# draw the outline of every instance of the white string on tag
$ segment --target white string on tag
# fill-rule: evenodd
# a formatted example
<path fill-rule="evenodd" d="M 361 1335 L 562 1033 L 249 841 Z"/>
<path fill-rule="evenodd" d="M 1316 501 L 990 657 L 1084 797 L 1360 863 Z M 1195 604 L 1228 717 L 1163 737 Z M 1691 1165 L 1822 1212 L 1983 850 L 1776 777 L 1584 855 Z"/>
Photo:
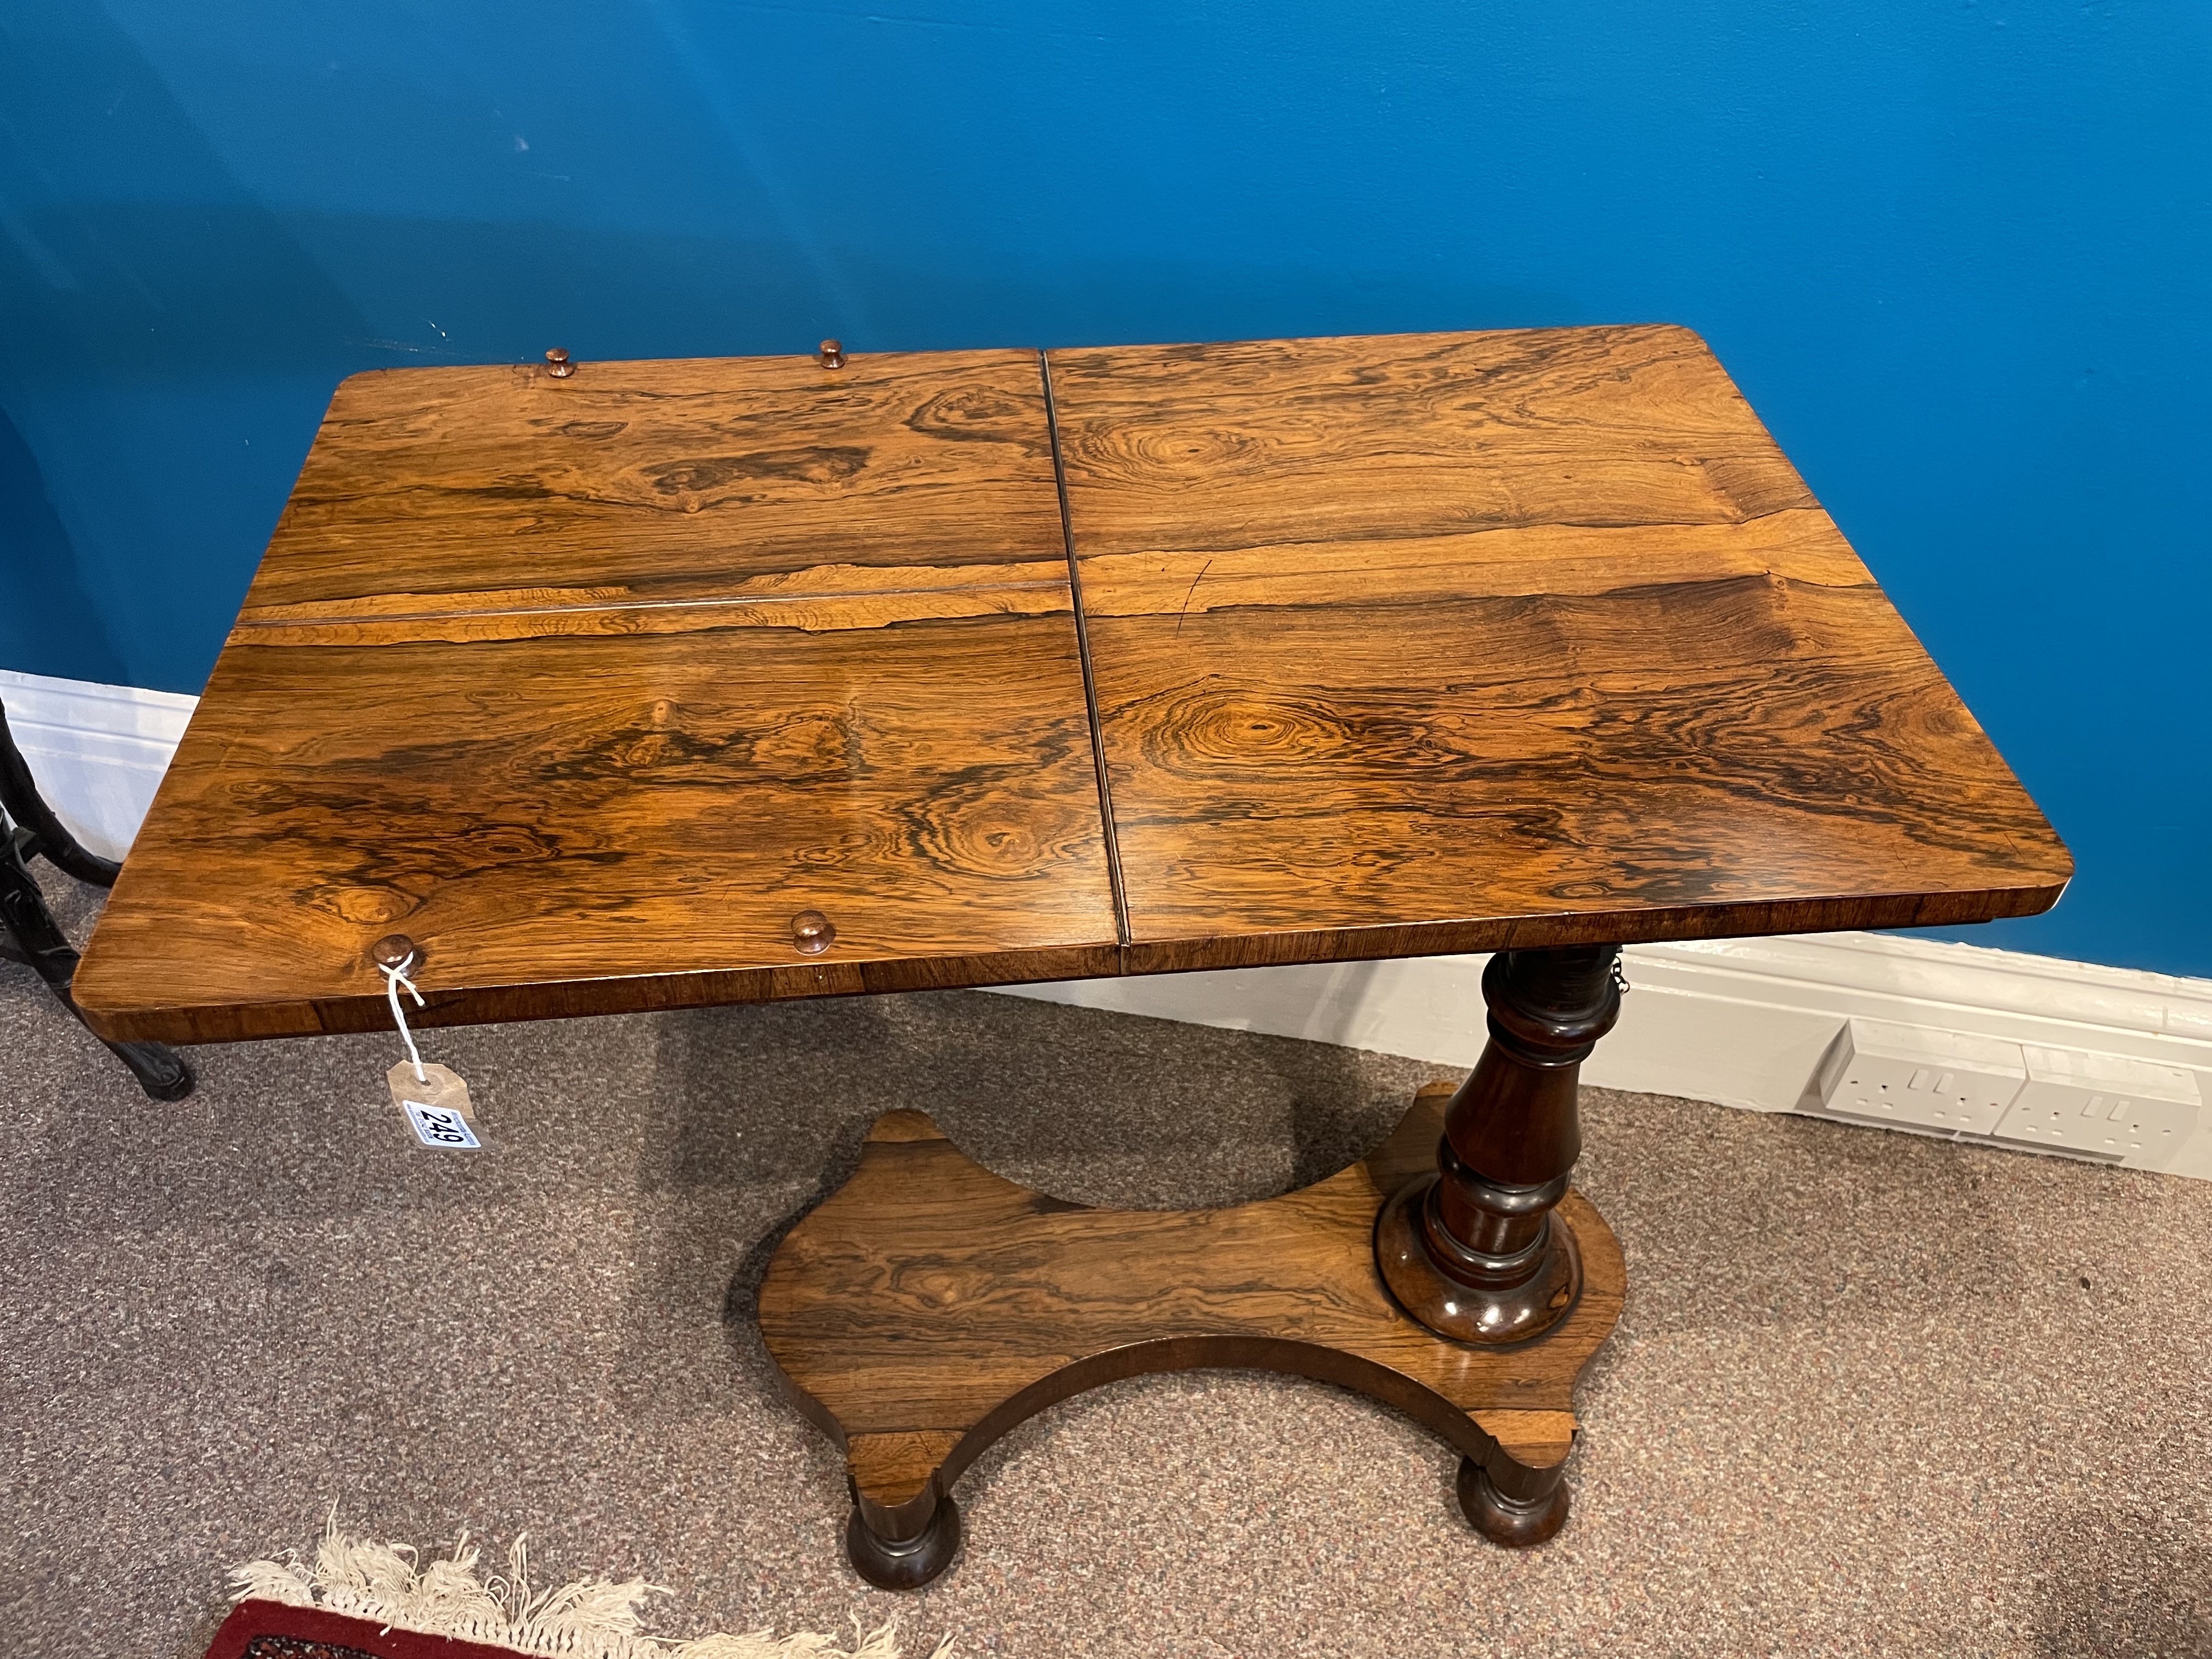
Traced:
<path fill-rule="evenodd" d="M 417 1082 L 428 1082 L 428 1078 L 415 1041 L 408 1026 L 398 995 L 399 988 L 404 986 L 413 997 L 418 1008 L 426 1005 L 422 995 L 406 975 L 405 970 L 416 959 L 416 954 L 410 951 L 397 966 L 377 965 L 387 979 L 387 996 L 395 1023 L 407 1050 Z"/>

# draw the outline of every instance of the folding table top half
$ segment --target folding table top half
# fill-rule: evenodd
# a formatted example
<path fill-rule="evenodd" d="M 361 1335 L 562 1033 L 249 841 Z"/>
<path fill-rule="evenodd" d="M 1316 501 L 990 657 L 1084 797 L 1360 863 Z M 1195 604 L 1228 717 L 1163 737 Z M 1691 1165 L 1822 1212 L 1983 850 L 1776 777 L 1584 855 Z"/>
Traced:
<path fill-rule="evenodd" d="M 2072 867 L 2051 828 L 1700 340 L 1673 327 L 1619 327 L 1182 346 L 606 363 L 378 371 L 342 385 L 76 978 L 78 1001 L 106 1036 L 204 1042 L 380 1027 L 388 1018 L 373 945 L 396 933 L 415 943 L 428 1024 L 1298 961 L 1989 919 L 2047 908 Z"/>

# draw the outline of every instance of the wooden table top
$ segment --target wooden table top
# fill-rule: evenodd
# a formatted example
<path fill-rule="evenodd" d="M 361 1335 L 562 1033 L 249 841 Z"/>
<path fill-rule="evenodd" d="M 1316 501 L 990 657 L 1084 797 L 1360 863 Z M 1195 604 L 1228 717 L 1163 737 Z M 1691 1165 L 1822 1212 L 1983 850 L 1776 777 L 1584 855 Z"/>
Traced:
<path fill-rule="evenodd" d="M 1674 327 L 1620 327 L 1156 347 L 673 362 L 380 371 L 343 384 L 76 978 L 77 1000 L 104 1035 L 193 1042 L 382 1028 L 389 1018 L 368 946 L 397 931 L 421 944 L 426 1025 L 1258 963 L 1981 920 L 2047 908 L 2071 874 L 2065 848 L 1700 340 Z M 812 909 L 836 927 L 828 951 L 800 952 L 791 917 Z"/>

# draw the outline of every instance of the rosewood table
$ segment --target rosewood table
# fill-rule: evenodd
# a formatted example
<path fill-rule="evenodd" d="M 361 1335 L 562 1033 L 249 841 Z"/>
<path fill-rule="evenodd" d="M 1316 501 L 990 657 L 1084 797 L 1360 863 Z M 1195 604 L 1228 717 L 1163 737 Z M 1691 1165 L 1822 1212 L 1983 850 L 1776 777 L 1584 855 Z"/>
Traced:
<path fill-rule="evenodd" d="M 1106 1212 L 1018 1187 L 976 1167 L 917 1113 L 884 1115 L 851 1182 L 788 1233 L 761 1289 L 762 1330 L 798 1401 L 848 1452 L 854 1563 L 878 1584 L 925 1583 L 957 1549 L 954 1480 L 991 1440 L 1044 1405 L 1110 1379 L 1179 1366 L 1262 1366 L 1361 1389 L 1411 1413 L 1462 1452 L 1460 1500 L 1476 1528 L 1509 1545 L 1546 1539 L 1565 1519 L 1574 1379 L 1614 1323 L 1626 1287 L 1620 1248 L 1575 1190 L 1577 1066 L 1616 1018 L 1618 947 L 1638 940 L 1980 921 L 2048 908 L 2071 872 L 2064 848 L 1699 338 L 1677 327 L 1638 326 L 1161 347 L 605 363 L 380 371 L 342 385 L 77 977 L 77 1000 L 108 1038 L 198 1042 L 380 1029 L 389 1018 L 375 952 L 412 954 L 427 1025 L 1272 963 L 1486 951 L 1490 1047 L 1463 1087 L 1421 1095 L 1385 1146 L 1316 1187 L 1226 1211 Z"/>

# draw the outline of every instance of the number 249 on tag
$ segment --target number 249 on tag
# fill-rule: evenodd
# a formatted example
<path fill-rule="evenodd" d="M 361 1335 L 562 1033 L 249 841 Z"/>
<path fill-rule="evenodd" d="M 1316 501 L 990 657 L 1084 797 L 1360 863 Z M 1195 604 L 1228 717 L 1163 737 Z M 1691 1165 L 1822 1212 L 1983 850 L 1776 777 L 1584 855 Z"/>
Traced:
<path fill-rule="evenodd" d="M 410 1099 L 403 1103 L 418 1139 L 426 1146 L 444 1149 L 477 1149 L 481 1144 L 459 1110 L 428 1105 Z"/>

